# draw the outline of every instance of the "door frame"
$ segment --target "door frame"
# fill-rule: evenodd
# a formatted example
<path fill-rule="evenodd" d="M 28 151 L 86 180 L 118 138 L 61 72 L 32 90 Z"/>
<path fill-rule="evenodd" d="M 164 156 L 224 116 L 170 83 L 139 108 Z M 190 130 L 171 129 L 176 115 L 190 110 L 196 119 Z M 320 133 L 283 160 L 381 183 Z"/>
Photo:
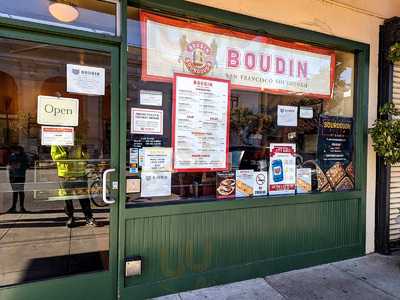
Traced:
<path fill-rule="evenodd" d="M 114 190 L 110 193 L 116 199 L 116 203 L 110 206 L 109 245 L 109 270 L 64 276 L 0 288 L 0 299 L 25 299 L 29 300 L 58 299 L 113 299 L 117 299 L 118 255 L 119 206 L 124 199 L 120 199 L 118 190 Z M 0 37 L 5 38 L 69 47 L 108 53 L 111 57 L 111 162 L 110 167 L 117 170 L 109 175 L 109 181 L 118 181 L 120 174 L 120 92 L 120 38 L 102 38 L 98 39 L 76 31 L 69 31 L 54 29 L 49 30 L 49 27 L 38 24 L 33 24 L 0 18 Z"/>

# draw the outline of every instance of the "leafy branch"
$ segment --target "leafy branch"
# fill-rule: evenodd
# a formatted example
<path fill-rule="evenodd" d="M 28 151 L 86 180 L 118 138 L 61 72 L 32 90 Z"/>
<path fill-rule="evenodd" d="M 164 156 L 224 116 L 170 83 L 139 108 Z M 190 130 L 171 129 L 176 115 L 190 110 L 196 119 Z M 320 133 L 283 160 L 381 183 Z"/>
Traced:
<path fill-rule="evenodd" d="M 380 118 L 374 121 L 372 128 L 369 129 L 369 132 L 373 141 L 373 147 L 377 154 L 382 157 L 387 165 L 399 163 L 400 161 L 400 119 L 395 117 L 400 116 L 400 111 L 396 109 L 394 103 L 386 103 L 379 111 Z"/>

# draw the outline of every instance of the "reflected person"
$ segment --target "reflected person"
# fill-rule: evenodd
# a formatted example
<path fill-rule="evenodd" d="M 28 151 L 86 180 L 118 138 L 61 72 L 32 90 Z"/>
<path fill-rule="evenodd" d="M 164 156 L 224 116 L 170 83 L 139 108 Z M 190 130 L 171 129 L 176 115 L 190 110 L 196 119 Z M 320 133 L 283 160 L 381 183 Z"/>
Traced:
<path fill-rule="evenodd" d="M 82 145 L 78 145 L 69 147 L 54 145 L 51 148 L 51 157 L 57 164 L 57 171 L 60 183 L 59 195 L 67 198 L 72 195 L 79 196 L 79 200 L 87 225 L 93 226 L 97 226 L 97 224 L 93 217 L 87 190 L 88 186 L 88 181 L 86 171 L 87 159 L 87 155 Z M 68 217 L 66 226 L 70 228 L 75 226 L 74 211 L 73 201 L 70 199 L 65 200 L 65 211 Z"/>
<path fill-rule="evenodd" d="M 11 153 L 8 159 L 8 164 L 9 178 L 13 193 L 13 199 L 12 205 L 8 212 L 16 212 L 17 204 L 19 198 L 20 212 L 26 212 L 24 205 L 24 201 L 25 197 L 24 188 L 26 177 L 26 171 L 29 166 L 29 161 L 27 156 L 22 146 L 17 145 L 11 147 Z"/>

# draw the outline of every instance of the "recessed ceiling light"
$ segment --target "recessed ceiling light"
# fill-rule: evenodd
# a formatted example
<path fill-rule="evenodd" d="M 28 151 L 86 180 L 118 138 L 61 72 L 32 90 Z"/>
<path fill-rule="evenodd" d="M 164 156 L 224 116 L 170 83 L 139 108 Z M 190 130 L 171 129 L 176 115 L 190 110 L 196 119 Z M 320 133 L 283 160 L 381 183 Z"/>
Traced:
<path fill-rule="evenodd" d="M 67 1 L 63 1 L 57 0 L 56 1 L 52 1 L 49 5 L 48 9 L 51 15 L 58 20 L 65 23 L 69 23 L 73 22 L 77 20 L 79 16 L 79 11 L 76 7 L 76 6 L 71 3 Z"/>

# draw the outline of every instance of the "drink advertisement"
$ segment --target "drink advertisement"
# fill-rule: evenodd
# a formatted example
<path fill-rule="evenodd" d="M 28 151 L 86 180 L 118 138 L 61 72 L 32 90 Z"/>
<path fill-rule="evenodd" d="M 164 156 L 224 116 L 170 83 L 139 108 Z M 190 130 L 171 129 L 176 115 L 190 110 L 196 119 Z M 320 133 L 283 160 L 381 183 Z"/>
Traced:
<path fill-rule="evenodd" d="M 270 145 L 270 160 L 269 193 L 270 195 L 289 194 L 294 194 L 296 189 L 296 160 L 295 156 L 296 152 L 296 144 L 272 143 Z"/>

